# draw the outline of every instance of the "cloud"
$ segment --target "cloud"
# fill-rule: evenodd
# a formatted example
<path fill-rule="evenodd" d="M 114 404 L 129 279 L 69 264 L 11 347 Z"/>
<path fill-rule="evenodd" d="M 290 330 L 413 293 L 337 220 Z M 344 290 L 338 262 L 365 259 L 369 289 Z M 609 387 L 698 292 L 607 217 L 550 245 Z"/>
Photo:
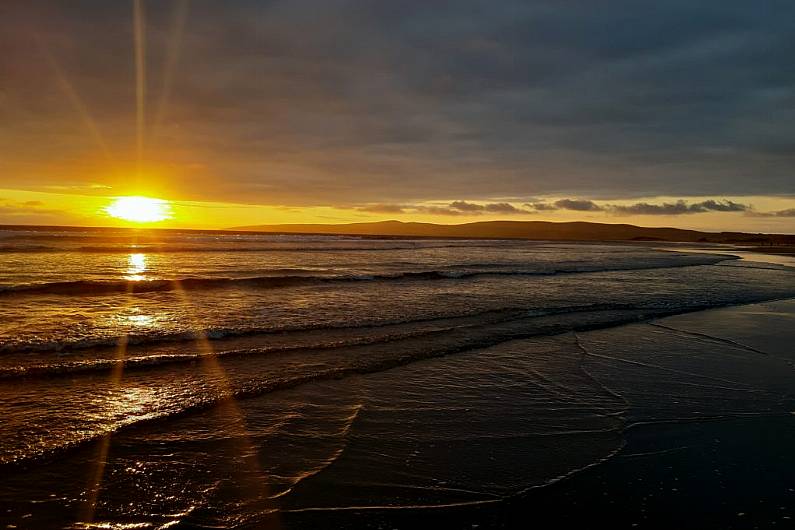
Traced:
<path fill-rule="evenodd" d="M 14 224 L 30 224 L 55 223 L 62 222 L 66 219 L 74 219 L 74 217 L 65 211 L 51 208 L 45 208 L 43 202 L 34 200 L 28 201 L 15 201 L 11 199 L 4 198 L 0 198 L 0 224 L 7 222 Z"/>
<path fill-rule="evenodd" d="M 555 202 L 554 206 L 559 209 L 578 211 L 602 211 L 604 208 L 592 201 L 588 200 L 566 199 L 562 199 Z"/>
<path fill-rule="evenodd" d="M 484 206 L 479 204 L 464 202 L 466 201 L 454 201 L 448 206 L 452 209 L 458 210 L 462 212 L 481 212 L 485 210 Z"/>
<path fill-rule="evenodd" d="M 756 217 L 785 217 L 783 218 L 791 217 L 795 217 L 795 207 L 790 209 L 778 210 L 779 211 L 764 212 L 748 211 L 749 215 Z"/>
<path fill-rule="evenodd" d="M 435 215 L 451 215 L 455 216 L 460 215 L 465 215 L 469 212 L 465 212 L 456 209 L 442 206 L 429 206 L 421 205 L 414 207 L 414 211 L 420 213 Z"/>
<path fill-rule="evenodd" d="M 515 206 L 507 202 L 485 203 L 476 203 L 458 200 L 451 203 L 447 207 L 439 206 L 415 206 L 414 209 L 419 212 L 446 215 L 469 215 L 500 214 L 514 215 L 521 214 L 531 214 L 532 212 Z"/>
<path fill-rule="evenodd" d="M 393 213 L 397 214 L 412 213 L 420 213 L 438 215 L 450 215 L 454 216 L 465 215 L 506 214 L 510 215 L 535 213 L 532 211 L 519 208 L 507 202 L 491 202 L 479 203 L 457 200 L 446 205 L 408 204 L 372 204 L 353 207 L 358 211 L 374 213 Z"/>
<path fill-rule="evenodd" d="M 407 208 L 410 208 L 410 206 L 403 205 L 389 204 L 376 204 L 372 205 L 361 206 L 356 208 L 357 210 L 365 212 L 378 213 L 404 213 Z"/>
<path fill-rule="evenodd" d="M 770 195 L 795 194 L 791 169 L 795 164 L 795 72 L 790 63 L 795 51 L 795 2 L 777 2 L 774 10 L 759 1 L 723 0 L 654 2 L 650 0 L 558 1 L 352 2 L 341 0 L 296 0 L 292 2 L 191 2 L 182 40 L 172 48 L 175 1 L 147 3 L 147 93 L 146 164 L 162 170 L 159 184 L 184 199 L 291 205 L 431 203 L 450 198 L 560 196 L 628 199 L 653 196 Z M 125 185 L 129 175 L 113 175 L 96 138 L 101 137 L 113 161 L 134 161 L 135 115 L 129 4 L 124 2 L 4 0 L 0 28 L 0 67 L 3 77 L 0 188 L 70 185 Z M 78 105 L 57 78 L 60 71 L 82 103 Z M 58 69 L 46 60 L 41 48 L 47 49 Z M 42 47 L 35 43 L 32 34 L 42 35 Z"/>
<path fill-rule="evenodd" d="M 740 212 L 746 211 L 750 209 L 750 206 L 730 201 L 730 200 L 717 201 L 713 200 L 707 200 L 702 202 L 690 206 L 692 207 L 700 208 L 704 211 Z"/>
<path fill-rule="evenodd" d="M 485 205 L 485 211 L 493 213 L 525 214 L 532 213 L 522 209 L 517 208 L 509 203 L 501 202 L 503 203 L 493 203 Z"/>
<path fill-rule="evenodd" d="M 376 213 L 421 213 L 437 215 L 479 215 L 496 214 L 517 215 L 564 210 L 579 212 L 601 212 L 618 215 L 685 215 L 712 212 L 744 212 L 750 215 L 761 217 L 795 217 L 795 210 L 782 210 L 778 212 L 755 212 L 751 205 L 739 203 L 726 199 L 707 199 L 696 202 L 689 202 L 683 199 L 673 202 L 654 203 L 640 202 L 629 204 L 610 204 L 598 203 L 593 200 L 564 198 L 549 202 L 540 201 L 524 203 L 522 209 L 507 202 L 473 202 L 461 200 L 453 201 L 447 205 L 385 204 L 364 205 L 354 208 L 360 211 Z"/>
<path fill-rule="evenodd" d="M 555 205 L 542 202 L 535 202 L 533 203 L 527 203 L 523 205 L 526 207 L 538 211 L 554 211 L 558 209 Z"/>
<path fill-rule="evenodd" d="M 515 214 L 528 214 L 533 212 L 518 208 L 507 202 L 492 203 L 480 204 L 463 201 L 454 201 L 449 206 L 450 209 L 457 210 L 461 212 L 472 213 L 492 213 Z"/>
<path fill-rule="evenodd" d="M 751 209 L 750 205 L 746 205 L 726 200 L 719 201 L 713 200 L 705 200 L 700 202 L 688 204 L 685 200 L 680 200 L 674 203 L 653 204 L 642 202 L 629 205 L 613 205 L 609 206 L 609 210 L 614 213 L 622 215 L 677 215 L 703 213 L 711 211 L 724 212 L 745 212 Z"/>

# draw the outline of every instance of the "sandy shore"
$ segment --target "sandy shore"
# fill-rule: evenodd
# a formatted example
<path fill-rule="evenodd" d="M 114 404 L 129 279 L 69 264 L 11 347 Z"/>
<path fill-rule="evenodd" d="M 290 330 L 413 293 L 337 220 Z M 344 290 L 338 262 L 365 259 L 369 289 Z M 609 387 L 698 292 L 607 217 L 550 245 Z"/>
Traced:
<path fill-rule="evenodd" d="M 792 528 L 795 512 L 793 504 L 793 474 L 795 459 L 791 449 L 795 443 L 795 417 L 773 416 L 704 422 L 639 426 L 628 431 L 626 447 L 611 460 L 566 480 L 496 504 L 451 508 L 358 512 L 324 512 L 321 517 L 313 514 L 287 514 L 283 520 L 288 528 L 308 528 L 321 521 L 330 528 L 414 528 L 418 527 L 468 529 L 503 528 L 586 528 L 707 529 Z"/>
<path fill-rule="evenodd" d="M 770 246 L 748 247 L 737 247 L 741 250 L 745 250 L 753 252 L 757 252 L 765 254 L 777 255 L 790 256 L 795 256 L 795 246 L 778 245 L 776 246 Z"/>
<path fill-rule="evenodd" d="M 786 382 L 795 382 L 795 299 L 702 311 L 660 319 L 651 323 L 664 331 L 678 334 L 697 348 L 700 342 L 726 352 L 725 362 L 704 361 L 705 376 L 724 381 L 746 374 L 749 385 L 771 378 L 762 366 L 775 366 L 781 377 L 763 392 L 783 391 L 775 407 L 751 413 L 738 411 L 736 403 L 726 403 L 724 414 L 683 414 L 650 422 L 634 422 L 630 411 L 624 433 L 625 445 L 610 459 L 547 486 L 535 488 L 500 502 L 455 507 L 393 510 L 330 511 L 283 514 L 282 523 L 289 528 L 307 528 L 316 525 L 339 528 L 413 528 L 421 525 L 436 528 L 504 528 L 598 526 L 615 528 L 792 528 L 795 506 L 795 399 Z M 652 341 L 637 344 L 633 363 L 657 366 L 661 353 Z M 650 401 L 677 408 L 682 398 L 676 389 L 649 389 Z M 592 332 L 598 341 L 632 334 L 645 323 Z M 700 365 L 689 352 L 680 365 L 666 364 L 666 370 L 687 373 Z M 622 382 L 617 379 L 611 383 L 618 389 Z M 581 335 L 587 344 L 588 333 Z"/>

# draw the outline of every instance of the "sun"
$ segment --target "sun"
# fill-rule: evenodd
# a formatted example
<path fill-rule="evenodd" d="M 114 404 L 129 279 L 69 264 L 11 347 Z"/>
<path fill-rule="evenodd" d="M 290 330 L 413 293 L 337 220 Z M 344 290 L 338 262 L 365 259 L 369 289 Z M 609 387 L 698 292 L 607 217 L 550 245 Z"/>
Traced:
<path fill-rule="evenodd" d="M 140 196 L 126 196 L 115 198 L 113 202 L 103 210 L 112 217 L 128 221 L 142 223 L 162 221 L 172 217 L 171 208 L 169 202 L 165 200 Z"/>

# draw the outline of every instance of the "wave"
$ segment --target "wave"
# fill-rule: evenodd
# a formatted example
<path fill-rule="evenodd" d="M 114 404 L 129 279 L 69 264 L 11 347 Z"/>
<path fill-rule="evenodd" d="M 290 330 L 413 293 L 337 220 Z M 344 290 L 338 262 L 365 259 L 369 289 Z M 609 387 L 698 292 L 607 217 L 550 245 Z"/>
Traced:
<path fill-rule="evenodd" d="M 641 270 L 711 265 L 724 261 L 738 258 L 731 256 L 712 256 L 676 263 L 650 263 L 610 267 L 594 267 L 582 266 L 565 269 L 532 270 L 522 269 L 493 270 L 450 269 L 402 272 L 398 273 L 334 275 L 286 274 L 237 278 L 223 277 L 191 277 L 176 279 L 130 280 L 80 280 L 14 285 L 0 287 L 0 296 L 43 294 L 60 295 L 92 295 L 122 293 L 132 294 L 154 292 L 227 288 L 252 288 L 267 289 L 335 283 L 386 281 L 409 281 L 466 279 L 482 276 L 547 276 L 561 274 L 593 273 L 628 270 Z"/>
<path fill-rule="evenodd" d="M 0 344 L 0 353 L 48 352 L 57 352 L 63 356 L 64 352 L 90 349 L 115 348 L 123 338 L 128 347 L 133 347 L 165 343 L 176 343 L 194 341 L 198 339 L 220 340 L 253 335 L 282 335 L 288 333 L 345 331 L 350 330 L 369 331 L 397 326 L 416 325 L 474 318 L 498 318 L 506 314 L 553 314 L 557 311 L 567 312 L 569 307 L 538 310 L 513 307 L 497 309 L 456 313 L 424 318 L 371 321 L 348 325 L 321 324 L 297 326 L 274 326 L 262 327 L 208 328 L 194 331 L 153 334 L 149 333 L 137 335 L 133 334 L 68 341 L 46 341 Z M 576 306 L 589 308 L 594 306 Z"/>
<path fill-rule="evenodd" d="M 107 337 L 102 339 L 68 342 L 28 343 L 4 346 L 0 351 L 5 354 L 58 352 L 57 362 L 24 363 L 24 365 L 0 367 L 0 380 L 33 377 L 53 377 L 83 373 L 103 372 L 114 369 L 137 370 L 150 369 L 165 365 L 192 363 L 208 358 L 229 357 L 314 351 L 383 344 L 421 337 L 429 337 L 455 331 L 509 323 L 521 320 L 529 322 L 547 317 L 569 317 L 577 314 L 634 313 L 645 319 L 762 300 L 753 299 L 732 301 L 718 304 L 700 304 L 687 307 L 640 307 L 627 304 L 609 303 L 541 308 L 508 308 L 409 320 L 399 320 L 353 325 L 323 325 L 300 327 L 221 329 L 212 329 L 173 334 Z M 198 340 L 209 340 L 215 344 L 211 353 L 175 353 L 169 346 Z M 116 348 L 122 339 L 128 348 L 146 351 L 145 355 L 134 355 L 121 359 L 117 358 Z M 93 349 L 99 356 L 94 358 L 69 360 L 69 352 Z M 358 334 L 328 339 L 322 335 L 348 331 Z M 309 340 L 296 334 L 322 332 L 321 339 Z M 286 339 L 280 343 L 265 345 L 264 340 L 271 335 Z M 151 351 L 159 345 L 165 346 L 169 353 L 158 353 Z M 249 339 L 263 341 L 256 345 L 247 340 L 243 346 L 235 339 Z"/>
<path fill-rule="evenodd" d="M 267 245 L 256 245 L 256 242 L 250 242 L 256 246 L 216 245 L 200 245 L 160 243 L 142 243 L 109 246 L 104 245 L 63 246 L 37 245 L 33 244 L 25 245 L 14 244 L 10 245 L 0 245 L 0 253 L 106 253 L 111 254 L 148 253 L 199 253 L 262 252 L 340 252 L 387 251 L 421 249 L 468 248 L 493 248 L 495 245 L 465 243 L 439 244 L 429 244 L 424 242 L 408 241 L 388 245 L 364 246 L 360 244 L 344 246 L 330 246 L 327 241 L 307 241 L 316 244 L 311 246 L 301 245 L 281 246 Z M 348 241 L 341 240 L 337 243 Z"/>
<path fill-rule="evenodd" d="M 571 306 L 543 309 L 531 309 L 509 308 L 458 315 L 402 321 L 393 321 L 370 325 L 281 329 L 263 328 L 253 328 L 241 330 L 209 330 L 205 332 L 158 336 L 124 337 L 128 346 L 144 346 L 151 347 L 159 343 L 174 343 L 194 341 L 200 337 L 216 341 L 251 336 L 264 336 L 317 331 L 332 332 L 353 330 L 366 333 L 355 336 L 333 340 L 321 340 L 274 345 L 225 349 L 213 349 L 213 353 L 184 353 L 150 354 L 119 359 L 112 357 L 116 350 L 108 351 L 109 357 L 75 360 L 63 360 L 63 354 L 59 354 L 59 360 L 55 363 L 27 364 L 23 366 L 0 367 L 0 379 L 10 379 L 24 377 L 46 377 L 106 371 L 121 367 L 126 370 L 149 369 L 168 364 L 192 363 L 208 358 L 284 353 L 302 351 L 336 349 L 354 346 L 381 344 L 475 327 L 505 323 L 520 319 L 545 317 L 583 312 L 633 310 L 632 306 L 621 304 L 592 304 L 581 306 Z M 77 350 L 91 348 L 115 348 L 123 337 L 70 344 L 70 349 Z M 26 344 L 12 351 L 20 353 L 26 351 L 46 351 L 42 346 L 50 346 L 50 351 L 62 351 L 63 345 L 52 343 L 48 345 Z M 428 329 L 416 329 L 418 325 L 439 323 Z M 399 329 L 395 331 L 388 329 L 394 327 L 403 328 L 414 325 L 415 329 Z"/>
<path fill-rule="evenodd" d="M 336 325 L 322 324 L 302 326 L 280 326 L 233 328 L 212 328 L 184 332 L 152 334 L 134 334 L 66 341 L 38 341 L 0 344 L 0 354 L 57 352 L 60 357 L 84 350 L 112 350 L 113 356 L 118 345 L 123 339 L 128 348 L 139 348 L 165 344 L 175 344 L 195 341 L 199 339 L 220 342 L 244 337 L 324 332 L 358 331 L 371 333 L 375 331 L 395 327 L 430 325 L 448 322 L 459 324 L 467 320 L 476 319 L 478 324 L 506 321 L 519 317 L 540 317 L 588 311 L 621 310 L 635 308 L 626 304 L 589 304 L 585 305 L 540 308 L 526 308 L 510 307 L 491 310 L 457 313 L 425 318 L 363 322 L 351 325 L 344 324 Z M 182 358 L 191 360 L 199 357 L 189 354 L 166 356 L 178 362 Z M 131 363 L 145 365 L 148 361 L 142 359 L 130 359 Z M 6 369 L 5 374 L 24 373 L 16 369 Z M 115 358 L 109 360 L 109 365 L 115 366 L 119 361 Z M 457 326 L 450 324 L 439 329 L 449 330 Z M 345 345 L 340 341 L 323 343 Z M 63 364 L 73 364 L 77 366 L 78 362 Z M 147 357 L 154 359 L 155 354 Z"/>
<path fill-rule="evenodd" d="M 537 319 L 514 319 L 509 325 L 504 322 L 496 322 L 492 325 L 482 325 L 441 334 L 430 341 L 425 337 L 408 337 L 405 346 L 397 353 L 393 350 L 386 354 L 375 351 L 363 356 L 339 356 L 340 364 L 328 366 L 299 374 L 262 378 L 248 378 L 229 390 L 183 403 L 178 409 L 156 411 L 123 420 L 107 431 L 86 433 L 78 439 L 66 441 L 62 444 L 24 455 L 10 455 L 5 459 L 0 455 L 0 466 L 21 463 L 36 459 L 46 458 L 91 442 L 109 433 L 138 427 L 155 422 L 169 421 L 183 415 L 209 409 L 230 399 L 246 399 L 315 382 L 336 379 L 341 379 L 361 374 L 375 373 L 422 360 L 476 350 L 512 340 L 606 327 L 637 321 L 651 315 L 644 311 L 597 311 L 592 312 L 585 318 L 573 314 L 571 318 Z M 660 315 L 659 310 L 652 315 Z M 373 346 L 363 345 L 367 349 Z"/>
<path fill-rule="evenodd" d="M 673 309 L 617 309 L 609 305 L 605 307 L 592 306 L 589 312 L 584 305 L 579 311 L 563 313 L 564 308 L 559 308 L 562 316 L 544 315 L 552 318 L 537 318 L 531 315 L 506 321 L 454 330 L 431 338 L 420 336 L 407 336 L 405 346 L 386 354 L 376 348 L 367 355 L 339 356 L 340 364 L 328 366 L 298 374 L 264 378 L 247 378 L 234 387 L 220 393 L 183 403 L 176 409 L 156 411 L 123 420 L 108 430 L 86 433 L 78 439 L 66 441 L 60 445 L 38 450 L 34 453 L 11 455 L 4 459 L 0 456 L 0 467 L 51 457 L 92 442 L 110 433 L 141 427 L 153 423 L 167 422 L 184 415 L 210 409 L 228 400 L 254 398 L 273 392 L 297 387 L 305 384 L 383 371 L 423 360 L 488 348 L 508 341 L 613 327 L 681 313 L 705 309 L 712 306 L 695 305 Z M 370 344 L 360 346 L 371 349 Z"/>
<path fill-rule="evenodd" d="M 51 457 L 92 442 L 110 433 L 142 427 L 148 424 L 166 422 L 185 415 L 210 409 L 231 399 L 255 398 L 269 393 L 320 381 L 345 378 L 362 374 L 375 373 L 423 360 L 479 350 L 515 340 L 608 328 L 651 320 L 673 315 L 743 303 L 771 301 L 770 297 L 759 296 L 738 300 L 726 300 L 718 304 L 697 303 L 675 308 L 635 308 L 613 304 L 561 307 L 545 313 L 527 311 L 525 315 L 482 324 L 453 328 L 435 336 L 409 335 L 395 340 L 406 340 L 401 348 L 384 350 L 368 344 L 355 345 L 369 350 L 366 355 L 343 355 L 334 357 L 341 362 L 337 365 L 315 364 L 313 370 L 297 374 L 263 378 L 245 378 L 226 391 L 183 403 L 176 409 L 153 411 L 144 415 L 127 418 L 109 429 L 98 432 L 87 432 L 77 440 L 69 440 L 57 446 L 40 449 L 33 453 L 0 456 L 0 468 Z M 259 349 L 253 348 L 243 353 L 258 353 Z"/>

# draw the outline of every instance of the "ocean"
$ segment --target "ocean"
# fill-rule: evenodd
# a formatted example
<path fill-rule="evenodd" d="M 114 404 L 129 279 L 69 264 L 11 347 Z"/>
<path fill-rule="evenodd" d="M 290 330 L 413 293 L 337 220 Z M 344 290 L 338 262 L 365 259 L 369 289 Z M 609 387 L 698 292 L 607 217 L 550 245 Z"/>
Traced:
<path fill-rule="evenodd" d="M 0 412 L 0 521 L 10 528 L 230 528 L 288 524 L 301 514 L 341 513 L 497 504 L 568 479 L 611 460 L 626 446 L 628 429 L 636 425 L 708 418 L 790 414 L 793 408 L 793 358 L 735 340 L 670 324 L 668 318 L 699 311 L 795 298 L 795 268 L 699 249 L 647 243 L 574 243 L 497 240 L 420 240 L 180 231 L 64 230 L 0 229 Z"/>

